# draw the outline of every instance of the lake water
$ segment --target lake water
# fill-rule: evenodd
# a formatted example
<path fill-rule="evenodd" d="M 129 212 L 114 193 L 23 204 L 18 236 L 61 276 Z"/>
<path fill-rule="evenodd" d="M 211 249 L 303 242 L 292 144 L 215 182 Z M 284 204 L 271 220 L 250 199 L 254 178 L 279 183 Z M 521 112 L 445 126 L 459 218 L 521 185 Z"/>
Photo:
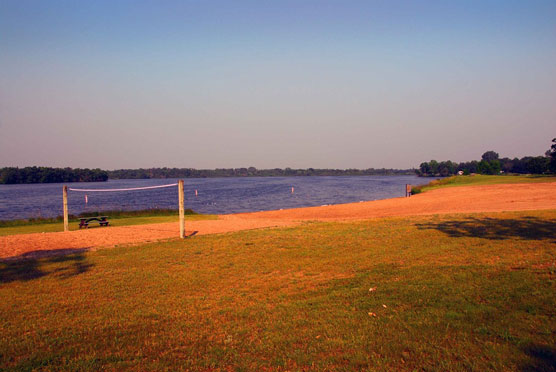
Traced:
<path fill-rule="evenodd" d="M 422 184 L 424 180 L 414 176 L 367 176 L 355 177 L 269 177 L 184 179 L 186 207 L 203 214 L 222 214 L 280 209 L 346 203 L 405 196 L 405 184 Z M 69 213 L 76 215 L 83 212 L 114 210 L 132 210 L 156 208 L 166 208 L 177 209 L 178 195 L 176 187 L 137 191 L 115 192 L 84 192 L 68 191 Z M 54 217 L 62 215 L 62 184 L 27 184 L 23 185 L 0 185 L 0 220 L 6 220 L 39 217 Z M 103 189 L 110 188 L 129 188 L 160 185 L 175 183 L 177 179 L 149 179 L 147 180 L 113 180 L 97 183 L 66 183 L 71 188 Z M 87 194 L 88 203 L 84 202 Z M 199 193 L 195 197 L 195 189 Z M 294 193 L 290 190 L 294 187 Z"/>

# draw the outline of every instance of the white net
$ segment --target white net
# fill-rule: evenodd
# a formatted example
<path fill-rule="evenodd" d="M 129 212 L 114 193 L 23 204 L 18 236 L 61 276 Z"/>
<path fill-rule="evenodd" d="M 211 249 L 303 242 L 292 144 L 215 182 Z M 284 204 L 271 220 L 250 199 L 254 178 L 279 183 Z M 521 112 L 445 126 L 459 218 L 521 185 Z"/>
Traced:
<path fill-rule="evenodd" d="M 83 214 L 132 211 L 162 211 L 177 210 L 178 204 L 176 189 L 177 183 L 170 184 L 136 187 L 130 187 L 114 188 L 68 188 L 68 198 L 70 210 L 76 215 Z"/>
<path fill-rule="evenodd" d="M 112 192 L 131 191 L 144 190 L 162 188 L 177 186 L 178 182 L 173 184 L 162 185 L 152 186 L 143 187 L 131 188 L 107 189 L 81 189 L 69 188 L 67 189 L 71 191 L 84 192 Z"/>

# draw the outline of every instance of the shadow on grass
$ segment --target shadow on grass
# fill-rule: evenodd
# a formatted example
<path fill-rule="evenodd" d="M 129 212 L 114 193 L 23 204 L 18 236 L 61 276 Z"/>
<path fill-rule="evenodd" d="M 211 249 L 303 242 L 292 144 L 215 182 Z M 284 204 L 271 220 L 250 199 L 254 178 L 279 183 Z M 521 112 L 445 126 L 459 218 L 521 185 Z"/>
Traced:
<path fill-rule="evenodd" d="M 524 353 L 531 357 L 531 362 L 520 367 L 520 371 L 524 372 L 542 371 L 547 372 L 556 372 L 556 348 L 544 345 L 533 344 L 527 346 L 523 348 Z"/>
<path fill-rule="evenodd" d="M 436 223 L 432 222 L 415 224 L 420 229 L 436 229 L 452 237 L 476 237 L 495 240 L 515 239 L 515 238 L 527 240 L 554 240 L 556 244 L 556 220 L 544 219 L 540 219 L 536 217 L 526 217 L 511 219 L 501 219 L 484 217 L 482 218 L 472 217 L 459 220 L 445 221 Z"/>
<path fill-rule="evenodd" d="M 89 249 L 58 249 L 33 252 L 29 252 L 20 256 L 12 257 L 6 260 L 0 262 L 0 284 L 18 281 L 27 281 L 36 279 L 47 276 L 55 276 L 60 279 L 64 279 L 81 274 L 89 270 L 93 265 L 86 262 L 86 257 L 83 253 Z"/>

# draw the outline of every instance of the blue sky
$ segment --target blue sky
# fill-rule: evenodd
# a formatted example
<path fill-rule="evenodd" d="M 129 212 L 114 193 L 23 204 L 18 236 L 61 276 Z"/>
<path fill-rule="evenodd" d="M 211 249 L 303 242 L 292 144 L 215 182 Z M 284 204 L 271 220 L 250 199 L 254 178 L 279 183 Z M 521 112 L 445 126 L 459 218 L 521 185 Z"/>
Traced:
<path fill-rule="evenodd" d="M 411 167 L 429 159 L 475 160 L 486 150 L 496 150 L 503 156 L 539 155 L 548 149 L 556 130 L 556 1 L 226 1 L 0 1 L 0 167 L 33 165 L 113 168 L 162 166 L 206 168 L 255 166 L 259 168 L 286 167 L 330 167 L 334 168 Z"/>

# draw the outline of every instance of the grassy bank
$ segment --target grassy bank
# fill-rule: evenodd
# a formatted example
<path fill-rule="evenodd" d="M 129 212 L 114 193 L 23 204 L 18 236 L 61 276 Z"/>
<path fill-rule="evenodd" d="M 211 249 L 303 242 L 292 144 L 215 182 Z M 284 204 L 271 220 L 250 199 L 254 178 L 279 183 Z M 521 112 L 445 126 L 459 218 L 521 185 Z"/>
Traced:
<path fill-rule="evenodd" d="M 556 176 L 523 175 L 470 175 L 466 176 L 455 176 L 434 180 L 425 185 L 413 186 L 412 189 L 413 194 L 416 194 L 430 190 L 446 187 L 452 187 L 478 185 L 506 184 L 525 183 L 552 182 L 556 182 Z"/>
<path fill-rule="evenodd" d="M 79 214 L 79 217 L 100 216 L 109 216 L 110 226 L 124 226 L 155 223 L 173 222 L 177 222 L 178 218 L 178 210 L 173 210 L 157 209 L 153 210 L 129 211 L 105 211 Z M 56 218 L 47 218 L 23 220 L 0 221 L 0 236 L 29 233 L 50 232 L 54 232 L 63 231 L 63 217 Z M 185 214 L 186 220 L 194 220 L 217 219 L 216 215 L 204 215 L 198 214 L 190 209 L 186 209 Z M 70 221 L 70 230 L 78 230 L 79 220 L 76 216 L 71 216 Z"/>
<path fill-rule="evenodd" d="M 556 211 L 399 218 L 349 223 L 314 223 L 295 228 L 263 230 L 191 238 L 181 241 L 115 248 L 60 257 L 14 262 L 0 263 L 0 313 L 3 331 L 0 335 L 0 369 L 17 371 L 34 370 L 273 370 L 474 371 L 496 370 L 553 371 L 556 359 Z"/>

